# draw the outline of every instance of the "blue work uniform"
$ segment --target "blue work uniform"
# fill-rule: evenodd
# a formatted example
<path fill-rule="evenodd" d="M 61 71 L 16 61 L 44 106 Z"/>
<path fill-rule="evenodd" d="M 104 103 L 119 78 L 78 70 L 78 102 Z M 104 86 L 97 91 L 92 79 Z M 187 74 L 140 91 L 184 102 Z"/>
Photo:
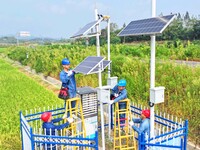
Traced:
<path fill-rule="evenodd" d="M 114 99 L 114 103 L 119 102 L 119 101 L 124 99 L 127 98 L 127 91 L 128 90 L 124 89 L 120 91 L 119 92 L 118 85 L 116 85 L 112 90 L 111 95 L 114 95 L 115 93 L 119 95 L 119 96 Z"/>
<path fill-rule="evenodd" d="M 114 103 L 119 102 L 119 110 L 120 109 L 126 109 L 126 102 L 120 102 L 119 101 L 127 98 L 127 91 L 128 90 L 124 89 L 120 91 L 118 88 L 118 85 L 116 85 L 112 90 L 111 95 L 114 95 L 115 93 L 118 94 L 118 98 L 117 96 L 114 100 Z M 121 127 L 124 126 L 125 122 L 125 120 L 121 120 L 120 122 L 121 126 L 120 124 Z M 125 114 L 120 114 L 119 117 L 120 115 L 120 119 L 125 119 Z"/>
<path fill-rule="evenodd" d="M 55 119 L 54 119 L 50 122 L 45 122 L 42 124 L 43 130 L 44 128 L 45 135 L 56 135 L 56 129 L 59 130 L 64 129 L 64 128 L 69 126 L 69 123 L 68 122 L 60 125 L 54 125 L 54 123 L 58 122 L 64 119 L 60 118 L 57 118 Z M 56 145 L 54 144 L 44 144 L 45 148 L 45 150 L 47 149 L 48 150 L 56 150 Z"/>
<path fill-rule="evenodd" d="M 76 85 L 75 74 L 74 70 L 73 73 L 69 76 L 68 77 L 68 73 L 63 70 L 60 72 L 60 79 L 62 83 L 62 87 L 67 88 L 68 88 L 69 98 L 73 98 L 76 97 Z M 75 107 L 75 101 L 71 102 L 72 109 L 73 108 Z M 66 107 L 66 102 L 65 105 Z M 69 117 L 69 112 L 68 115 Z"/>
<path fill-rule="evenodd" d="M 76 85 L 75 74 L 74 70 L 73 73 L 69 76 L 68 77 L 68 73 L 63 70 L 60 72 L 60 79 L 62 83 L 62 87 L 67 88 L 68 88 L 69 96 L 69 98 L 73 98 L 76 97 Z"/>
<path fill-rule="evenodd" d="M 143 120 L 141 119 L 133 119 L 133 122 L 136 123 L 140 123 L 139 129 L 138 127 L 133 125 L 132 127 L 137 133 L 138 131 L 138 134 L 144 133 L 145 134 L 145 138 L 148 139 L 146 138 L 150 135 L 150 120 L 151 119 L 147 118 Z M 148 136 L 146 137 L 147 134 Z"/>

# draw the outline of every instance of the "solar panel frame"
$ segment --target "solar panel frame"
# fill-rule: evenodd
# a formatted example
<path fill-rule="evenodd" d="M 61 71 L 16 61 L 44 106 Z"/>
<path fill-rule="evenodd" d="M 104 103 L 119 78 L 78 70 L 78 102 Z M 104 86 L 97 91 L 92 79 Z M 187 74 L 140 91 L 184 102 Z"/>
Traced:
<path fill-rule="evenodd" d="M 79 65 L 74 68 L 74 71 L 77 72 L 82 73 L 86 75 L 91 73 L 91 71 L 95 69 L 97 66 L 98 68 L 98 66 L 105 58 L 105 57 L 89 56 L 83 60 Z"/>
<path fill-rule="evenodd" d="M 104 60 L 103 63 L 102 61 L 100 65 L 102 66 L 100 66 L 101 68 L 100 67 L 101 71 L 101 72 L 113 61 Z M 94 74 L 99 72 L 99 66 L 97 66 L 97 67 L 93 69 L 90 73 L 90 74 Z"/>
<path fill-rule="evenodd" d="M 157 17 L 145 19 L 140 20 L 132 21 L 123 29 L 118 34 L 118 36 L 129 36 L 144 35 L 148 35 L 161 34 L 168 25 L 172 22 L 176 15 L 174 14 L 165 16 L 159 17 Z"/>
<path fill-rule="evenodd" d="M 161 33 L 168 27 L 171 22 L 175 19 L 176 15 L 177 14 L 173 14 L 173 16 L 167 23 L 161 31 Z M 170 16 L 170 15 L 166 16 L 163 17 L 168 17 Z M 168 19 L 169 19 L 170 18 L 168 18 Z"/>

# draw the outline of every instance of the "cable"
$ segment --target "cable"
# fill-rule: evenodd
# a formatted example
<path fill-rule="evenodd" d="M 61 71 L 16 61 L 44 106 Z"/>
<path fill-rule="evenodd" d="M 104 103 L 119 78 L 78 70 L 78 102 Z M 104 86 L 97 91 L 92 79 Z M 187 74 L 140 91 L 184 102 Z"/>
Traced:
<path fill-rule="evenodd" d="M 149 106 L 152 107 L 154 106 L 154 103 L 149 102 Z"/>

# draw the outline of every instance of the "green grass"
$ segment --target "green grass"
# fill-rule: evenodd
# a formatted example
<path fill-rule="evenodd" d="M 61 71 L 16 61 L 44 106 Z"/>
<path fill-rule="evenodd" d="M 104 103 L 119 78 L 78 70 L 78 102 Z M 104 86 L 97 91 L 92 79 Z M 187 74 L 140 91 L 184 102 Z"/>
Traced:
<path fill-rule="evenodd" d="M 51 105 L 60 103 L 63 102 L 59 100 L 54 93 L 46 89 L 38 83 L 29 77 L 22 73 L 16 68 L 13 67 L 9 64 L 0 59 L 0 102 L 1 106 L 0 113 L 0 121 L 1 119 L 0 128 L 0 150 L 19 150 L 21 149 L 20 128 L 19 116 L 19 112 L 32 109 Z"/>
<path fill-rule="evenodd" d="M 2 53 L 6 50 L 8 49 L 6 48 L 1 48 L 0 46 L 0 53 Z"/>

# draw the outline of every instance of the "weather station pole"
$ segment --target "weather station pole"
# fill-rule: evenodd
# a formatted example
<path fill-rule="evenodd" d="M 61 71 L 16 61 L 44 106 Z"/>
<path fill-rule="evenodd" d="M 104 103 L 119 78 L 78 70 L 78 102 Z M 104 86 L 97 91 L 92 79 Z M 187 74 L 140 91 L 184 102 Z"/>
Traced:
<path fill-rule="evenodd" d="M 99 28 L 99 24 L 97 24 L 96 27 L 96 33 L 97 31 L 96 40 L 96 44 L 97 52 L 97 56 L 100 56 L 100 46 L 99 33 L 100 33 Z M 99 19 L 98 16 L 98 11 L 95 7 L 95 20 L 97 21 Z"/>
<path fill-rule="evenodd" d="M 155 86 L 155 52 L 156 54 L 155 43 L 156 37 L 155 35 L 151 35 L 151 53 L 150 68 L 150 88 L 154 88 Z M 154 122 L 155 118 L 154 113 L 154 105 L 153 103 L 151 108 L 150 106 L 150 137 L 154 137 Z M 152 0 L 152 17 L 156 17 L 156 0 Z"/>
<path fill-rule="evenodd" d="M 101 118 L 101 123 L 102 139 L 102 149 L 105 150 L 105 140 L 104 125 L 104 118 L 103 107 L 103 103 L 100 99 Z M 100 56 L 100 47 L 99 34 L 100 36 L 99 32 L 100 33 L 99 29 L 99 25 L 97 23 L 96 28 L 96 33 L 97 31 L 96 40 L 97 56 Z M 102 86 L 102 82 L 101 69 L 99 64 L 98 81 L 99 79 L 99 88 L 103 87 Z M 96 8 L 95 9 L 95 16 L 96 22 L 99 18 L 98 17 L 98 12 Z"/>
<path fill-rule="evenodd" d="M 107 42 L 108 56 L 108 61 L 110 61 L 110 18 L 108 18 L 107 23 Z M 110 78 L 111 71 L 111 67 L 109 63 L 108 68 L 108 78 Z"/>
<path fill-rule="evenodd" d="M 108 61 L 110 61 L 110 16 L 107 21 L 107 42 L 108 56 Z M 112 105 L 108 104 L 108 108 L 109 120 L 109 128 L 108 126 L 109 130 L 109 137 L 110 139 L 111 131 L 111 118 L 112 114 L 111 113 L 111 109 Z M 108 70 L 108 78 L 110 78 L 111 74 L 110 76 L 111 72 L 111 67 L 109 63 Z"/>

